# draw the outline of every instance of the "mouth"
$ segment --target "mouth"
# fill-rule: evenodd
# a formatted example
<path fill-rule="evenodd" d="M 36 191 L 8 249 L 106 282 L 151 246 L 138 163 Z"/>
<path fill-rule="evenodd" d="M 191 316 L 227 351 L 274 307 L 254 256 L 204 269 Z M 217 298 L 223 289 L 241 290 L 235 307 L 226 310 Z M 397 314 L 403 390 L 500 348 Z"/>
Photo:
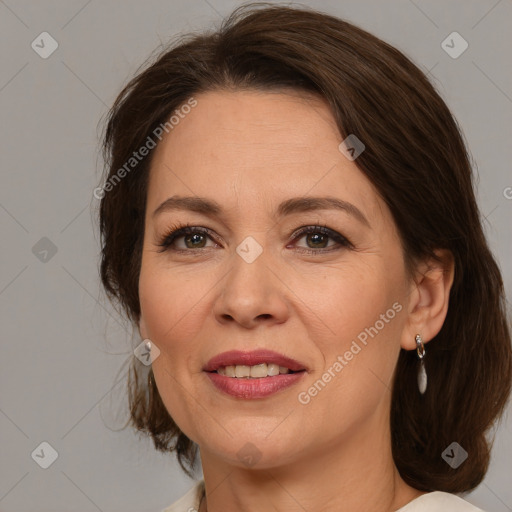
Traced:
<path fill-rule="evenodd" d="M 211 384 L 219 391 L 236 399 L 249 400 L 264 399 L 297 385 L 304 379 L 308 370 L 302 363 L 276 352 L 265 350 L 258 350 L 250 352 L 231 351 L 220 354 L 211 359 L 203 369 Z"/>
<path fill-rule="evenodd" d="M 273 363 L 262 363 L 253 366 L 243 365 L 235 365 L 221 366 L 215 370 L 207 373 L 216 373 L 228 377 L 240 379 L 258 379 L 286 374 L 291 374 L 305 372 L 305 369 L 296 371 L 290 369 Z"/>
<path fill-rule="evenodd" d="M 297 373 L 307 371 L 305 365 L 287 356 L 273 351 L 260 349 L 248 352 L 236 351 L 231 351 L 222 353 L 214 357 L 204 366 L 203 371 L 210 373 L 216 373 L 227 377 L 253 379 L 272 377 L 280 375 Z"/>

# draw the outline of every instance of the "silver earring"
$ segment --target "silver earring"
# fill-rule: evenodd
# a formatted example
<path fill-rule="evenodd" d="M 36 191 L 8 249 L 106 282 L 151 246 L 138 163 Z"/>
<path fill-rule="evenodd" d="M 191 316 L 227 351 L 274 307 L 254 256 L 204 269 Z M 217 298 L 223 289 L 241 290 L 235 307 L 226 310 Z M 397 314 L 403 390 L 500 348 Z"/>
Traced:
<path fill-rule="evenodd" d="M 145 345 L 146 351 L 150 353 L 151 351 L 151 349 L 152 345 L 150 340 L 148 339 L 145 340 Z"/>
<path fill-rule="evenodd" d="M 422 395 L 425 393 L 427 386 L 427 375 L 425 367 L 424 359 L 426 352 L 422 339 L 421 335 L 417 334 L 415 337 L 417 347 L 416 351 L 417 351 L 418 358 L 420 361 L 417 380 L 419 390 Z"/>

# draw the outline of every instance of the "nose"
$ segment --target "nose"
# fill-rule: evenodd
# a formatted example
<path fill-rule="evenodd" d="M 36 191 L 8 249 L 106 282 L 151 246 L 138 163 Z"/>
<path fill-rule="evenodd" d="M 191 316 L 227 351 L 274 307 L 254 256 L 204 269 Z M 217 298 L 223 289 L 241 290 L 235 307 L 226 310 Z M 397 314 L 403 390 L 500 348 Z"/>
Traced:
<path fill-rule="evenodd" d="M 252 263 L 247 262 L 237 254 L 233 255 L 232 265 L 221 286 L 221 291 L 215 302 L 213 309 L 216 319 L 222 324 L 236 323 L 245 328 L 253 328 L 263 324 L 268 325 L 277 324 L 285 322 L 289 315 L 289 306 L 286 296 L 286 288 L 282 276 L 278 276 L 278 270 L 272 268 L 272 262 L 264 256 L 265 251 Z"/>

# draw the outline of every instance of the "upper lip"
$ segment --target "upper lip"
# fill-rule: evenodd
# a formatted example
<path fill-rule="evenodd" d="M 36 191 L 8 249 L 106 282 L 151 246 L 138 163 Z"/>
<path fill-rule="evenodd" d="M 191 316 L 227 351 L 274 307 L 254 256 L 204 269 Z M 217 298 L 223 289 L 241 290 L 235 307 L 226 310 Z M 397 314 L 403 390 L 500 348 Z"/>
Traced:
<path fill-rule="evenodd" d="M 203 371 L 211 372 L 215 371 L 220 367 L 242 365 L 252 366 L 264 363 L 270 363 L 285 367 L 293 371 L 299 371 L 307 369 L 303 364 L 291 358 L 270 350 L 260 349 L 246 352 L 235 350 L 224 352 L 210 359 L 203 369 Z"/>

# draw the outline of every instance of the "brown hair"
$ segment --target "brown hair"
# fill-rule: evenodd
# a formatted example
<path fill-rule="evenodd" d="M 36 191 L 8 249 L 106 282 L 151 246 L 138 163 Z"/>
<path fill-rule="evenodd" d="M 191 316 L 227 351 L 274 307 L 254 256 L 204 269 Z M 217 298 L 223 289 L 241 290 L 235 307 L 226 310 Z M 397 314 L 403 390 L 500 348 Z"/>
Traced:
<path fill-rule="evenodd" d="M 391 413 L 392 452 L 396 466 L 405 482 L 418 489 L 463 492 L 478 486 L 488 469 L 491 442 L 485 435 L 504 409 L 511 389 L 512 365 L 510 335 L 506 317 L 502 276 L 486 242 L 474 193 L 470 160 L 460 130 L 451 113 L 423 72 L 398 50 L 369 33 L 341 19 L 305 8 L 255 4 L 237 8 L 217 31 L 184 37 L 161 53 L 122 90 L 108 115 L 103 148 L 107 168 L 105 180 L 110 180 L 159 125 L 166 122 L 170 114 L 193 95 L 212 90 L 269 89 L 291 88 L 311 92 L 327 99 L 343 139 L 353 133 L 367 146 L 355 163 L 377 189 L 391 211 L 402 241 L 409 270 L 415 262 L 434 256 L 434 249 L 447 248 L 454 255 L 455 273 L 446 320 L 439 334 L 429 342 L 426 362 L 429 379 L 428 391 L 421 397 L 415 384 L 417 364 L 415 351 L 401 351 L 395 372 Z M 140 316 L 138 289 L 150 154 L 103 195 L 99 209 L 102 250 L 101 279 L 109 298 L 120 305 L 131 321 L 138 323 Z M 133 376 L 128 377 L 131 423 L 139 430 L 150 434 L 158 451 L 175 451 L 182 468 L 189 474 L 197 461 L 197 445 L 184 435 L 166 411 L 153 379 L 139 379 L 143 366 L 133 357 Z M 453 470 L 440 455 L 455 440 L 469 453 L 468 460 Z"/>

